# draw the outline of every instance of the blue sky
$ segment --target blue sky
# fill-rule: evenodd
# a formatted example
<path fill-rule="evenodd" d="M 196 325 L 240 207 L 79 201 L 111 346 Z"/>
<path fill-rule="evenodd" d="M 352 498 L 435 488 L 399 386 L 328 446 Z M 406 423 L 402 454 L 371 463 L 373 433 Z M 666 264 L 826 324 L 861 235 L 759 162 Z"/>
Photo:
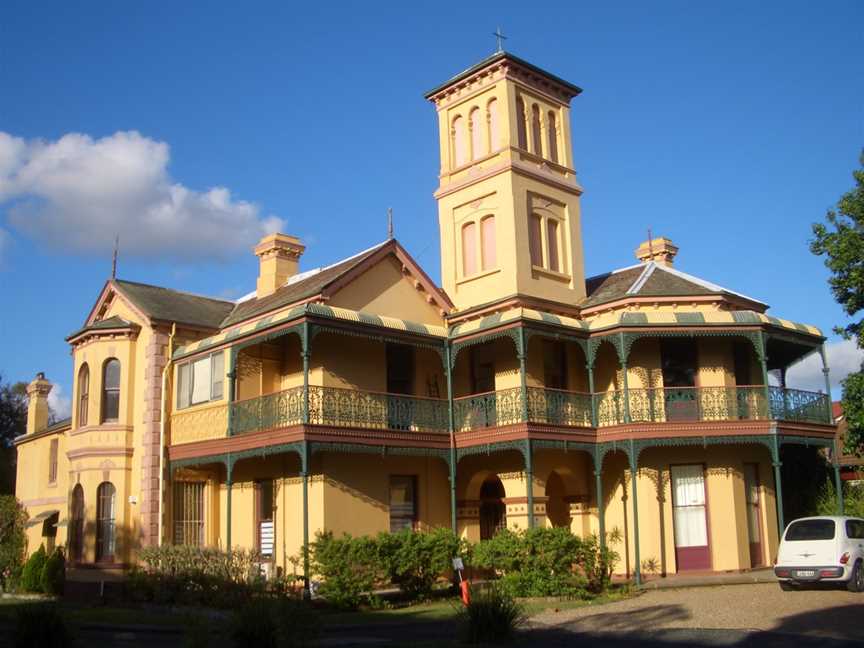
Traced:
<path fill-rule="evenodd" d="M 234 298 L 254 288 L 257 262 L 246 244 L 274 219 L 307 243 L 304 267 L 323 265 L 380 241 L 386 235 L 386 208 L 394 208 L 397 236 L 433 277 L 439 278 L 437 214 L 433 195 L 439 166 L 436 115 L 422 93 L 493 52 L 496 25 L 507 33 L 506 49 L 585 88 L 573 102 L 572 125 L 576 166 L 585 189 L 582 211 L 587 274 L 629 265 L 648 228 L 680 245 L 676 267 L 769 302 L 773 313 L 829 329 L 844 319 L 827 288 L 823 262 L 807 252 L 810 227 L 852 184 L 851 174 L 864 141 L 864 83 L 861 60 L 864 2 L 567 2 L 546 4 L 483 2 L 446 6 L 439 3 L 77 3 L 11 1 L 0 9 L 0 284 L 0 371 L 6 380 L 24 380 L 43 369 L 68 397 L 72 366 L 64 337 L 82 323 L 109 272 L 113 231 L 122 232 L 119 277 Z M 834 344 L 833 365 L 854 365 L 851 347 Z M 160 214 L 141 214 L 168 196 L 173 207 Z M 54 161 L 54 174 L 38 174 L 47 159 Z"/>

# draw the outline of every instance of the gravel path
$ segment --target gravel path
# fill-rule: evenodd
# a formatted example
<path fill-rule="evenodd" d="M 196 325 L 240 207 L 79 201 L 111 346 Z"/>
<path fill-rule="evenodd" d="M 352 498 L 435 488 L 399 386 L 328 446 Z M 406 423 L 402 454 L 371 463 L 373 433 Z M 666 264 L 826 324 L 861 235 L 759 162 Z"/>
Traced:
<path fill-rule="evenodd" d="M 582 633 L 623 633 L 646 632 L 677 628 L 732 629 L 748 631 L 766 631 L 864 641 L 864 594 L 855 594 L 842 590 L 813 590 L 782 592 L 776 583 L 767 584 L 734 585 L 649 591 L 633 598 L 596 608 L 590 607 L 541 614 L 532 618 L 532 626 L 538 629 L 556 627 Z"/>

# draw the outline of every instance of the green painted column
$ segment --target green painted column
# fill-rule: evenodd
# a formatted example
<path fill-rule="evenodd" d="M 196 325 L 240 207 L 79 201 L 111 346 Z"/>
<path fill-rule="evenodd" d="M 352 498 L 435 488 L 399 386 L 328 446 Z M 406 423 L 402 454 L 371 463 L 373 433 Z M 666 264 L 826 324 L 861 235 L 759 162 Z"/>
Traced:
<path fill-rule="evenodd" d="M 630 461 L 631 479 L 633 518 L 634 542 L 634 579 L 636 586 L 641 585 L 641 567 L 640 550 L 638 504 L 638 459 L 636 455 L 635 445 L 631 439 L 629 457 Z"/>
<path fill-rule="evenodd" d="M 534 525 L 534 506 L 533 483 L 533 447 L 531 439 L 525 440 L 525 456 L 526 478 L 527 493 L 528 521 L 528 527 L 533 529 Z"/>
<path fill-rule="evenodd" d="M 309 423 L 309 366 L 310 358 L 309 327 L 308 322 L 304 322 L 302 327 L 301 344 L 301 353 L 303 373 L 303 398 L 302 421 L 305 425 Z"/>
<path fill-rule="evenodd" d="M 234 464 L 229 455 L 226 465 L 226 549 L 230 552 L 232 549 L 232 498 L 233 472 Z"/>
<path fill-rule="evenodd" d="M 456 495 L 456 470 L 457 456 L 455 442 L 455 434 L 453 400 L 452 387 L 452 371 L 450 349 L 449 343 L 445 343 L 444 351 L 445 365 L 445 370 L 448 410 L 448 429 L 450 437 L 449 485 L 450 489 L 450 506 L 451 528 L 454 533 L 458 533 L 457 524 Z"/>
<path fill-rule="evenodd" d="M 785 530 L 785 523 L 783 509 L 782 480 L 781 469 L 782 465 L 779 455 L 779 444 L 776 436 L 773 436 L 771 442 L 772 465 L 774 470 L 775 488 L 775 495 L 779 533 L 778 538 L 781 538 Z"/>
<path fill-rule="evenodd" d="M 520 371 L 520 388 L 522 404 L 522 421 L 527 423 L 529 419 L 528 414 L 527 371 L 526 367 L 527 353 L 527 347 L 524 328 L 520 326 L 519 331 L 519 339 L 517 352 L 518 356 Z"/>
<path fill-rule="evenodd" d="M 836 495 L 838 515 L 845 515 L 845 507 L 843 490 L 839 464 L 835 463 L 833 466 Z"/>
<path fill-rule="evenodd" d="M 764 333 L 760 331 L 759 336 L 761 350 L 759 357 L 764 391 L 766 419 L 772 419 L 773 415 L 771 408 L 771 392 L 768 378 L 767 361 L 767 350 L 766 339 Z"/>
<path fill-rule="evenodd" d="M 592 426 L 596 428 L 598 425 L 598 421 L 596 399 L 594 381 L 593 363 L 586 363 L 586 366 L 588 374 L 588 383 L 591 407 L 591 416 Z"/>
<path fill-rule="evenodd" d="M 820 347 L 820 355 L 822 360 L 823 366 L 822 370 L 825 384 L 826 402 L 826 422 L 830 424 L 834 423 L 833 416 L 831 392 L 830 371 L 827 362 L 827 357 L 824 342 Z"/>
<path fill-rule="evenodd" d="M 301 468 L 302 490 L 303 558 L 304 598 L 310 598 L 309 561 L 309 517 L 308 494 L 309 451 L 307 442 L 302 443 Z"/>
<path fill-rule="evenodd" d="M 624 399 L 624 423 L 631 423 L 629 401 L 628 371 L 628 366 L 626 360 L 621 364 L 623 375 Z"/>
<path fill-rule="evenodd" d="M 595 449 L 594 458 L 595 489 L 598 515 L 598 532 L 600 547 L 605 548 L 606 541 L 605 534 L 605 516 L 602 477 L 602 454 Z"/>
<path fill-rule="evenodd" d="M 228 377 L 228 390 L 227 395 L 228 403 L 226 436 L 232 435 L 234 401 L 236 396 L 236 370 L 237 356 L 238 352 L 236 347 L 231 347 L 229 351 L 227 379 Z"/>

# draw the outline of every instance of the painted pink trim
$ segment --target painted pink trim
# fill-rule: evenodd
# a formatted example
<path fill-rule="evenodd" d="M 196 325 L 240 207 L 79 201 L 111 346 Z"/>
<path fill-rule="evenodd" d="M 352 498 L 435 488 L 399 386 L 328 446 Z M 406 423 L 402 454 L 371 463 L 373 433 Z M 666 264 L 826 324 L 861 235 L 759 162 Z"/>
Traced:
<path fill-rule="evenodd" d="M 497 266 L 496 249 L 496 233 L 495 216 L 491 215 L 483 218 L 481 221 L 481 240 L 482 244 L 481 259 L 482 271 L 493 269 Z"/>
<path fill-rule="evenodd" d="M 477 270 L 476 249 L 476 224 L 472 221 L 462 226 L 462 274 L 467 277 L 476 274 Z"/>

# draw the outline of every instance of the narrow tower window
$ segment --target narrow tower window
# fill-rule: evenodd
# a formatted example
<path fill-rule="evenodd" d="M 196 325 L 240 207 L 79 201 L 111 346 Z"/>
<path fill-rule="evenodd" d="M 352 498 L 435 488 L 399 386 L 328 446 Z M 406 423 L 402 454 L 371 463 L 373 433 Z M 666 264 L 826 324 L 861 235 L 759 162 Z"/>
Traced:
<path fill-rule="evenodd" d="M 557 272 L 561 271 L 559 256 L 558 223 L 555 219 L 548 219 L 547 224 L 547 239 L 548 249 L 549 269 Z"/>
<path fill-rule="evenodd" d="M 481 262 L 482 270 L 489 270 L 497 266 L 496 253 L 496 243 L 495 216 L 487 216 L 481 222 Z"/>
<path fill-rule="evenodd" d="M 543 155 L 542 147 L 541 124 L 540 109 L 535 103 L 532 108 L 532 137 L 533 151 L 538 157 Z"/>
<path fill-rule="evenodd" d="M 489 127 L 489 152 L 497 151 L 500 146 L 500 139 L 498 117 L 497 102 L 496 98 L 489 101 L 487 108 L 487 115 Z"/>
<path fill-rule="evenodd" d="M 472 159 L 475 160 L 480 158 L 485 152 L 482 145 L 483 139 L 481 112 L 479 108 L 474 108 L 470 114 L 471 129 L 472 149 Z"/>
<path fill-rule="evenodd" d="M 111 482 L 102 482 L 97 489 L 96 562 L 113 562 L 115 554 L 115 498 L 116 490 Z"/>
<path fill-rule="evenodd" d="M 532 214 L 530 218 L 529 227 L 529 238 L 531 262 L 533 266 L 543 266 L 542 247 L 542 222 L 540 216 Z"/>
<path fill-rule="evenodd" d="M 461 117 L 456 117 L 453 122 L 454 153 L 455 167 L 459 167 L 463 165 L 467 162 L 467 139 L 465 129 L 465 120 Z"/>
<path fill-rule="evenodd" d="M 557 138 L 558 140 L 557 126 L 555 114 L 553 111 L 549 111 L 548 116 L 548 143 L 549 159 L 557 164 L 558 160 L 558 147 Z"/>
<path fill-rule="evenodd" d="M 462 229 L 462 249 L 463 271 L 463 276 L 469 276 L 477 273 L 476 254 L 476 226 L 473 221 L 464 225 Z"/>
<path fill-rule="evenodd" d="M 78 381 L 78 398 L 77 423 L 78 427 L 86 426 L 88 423 L 89 387 L 89 366 L 85 363 L 79 368 Z"/>
<path fill-rule="evenodd" d="M 117 422 L 119 418 L 120 386 L 120 362 L 113 358 L 106 361 L 103 367 L 102 386 L 102 407 L 101 422 Z"/>
<path fill-rule="evenodd" d="M 527 150 L 526 117 L 524 102 L 521 97 L 517 99 L 517 108 L 516 113 L 517 129 L 518 147 L 524 150 Z"/>

